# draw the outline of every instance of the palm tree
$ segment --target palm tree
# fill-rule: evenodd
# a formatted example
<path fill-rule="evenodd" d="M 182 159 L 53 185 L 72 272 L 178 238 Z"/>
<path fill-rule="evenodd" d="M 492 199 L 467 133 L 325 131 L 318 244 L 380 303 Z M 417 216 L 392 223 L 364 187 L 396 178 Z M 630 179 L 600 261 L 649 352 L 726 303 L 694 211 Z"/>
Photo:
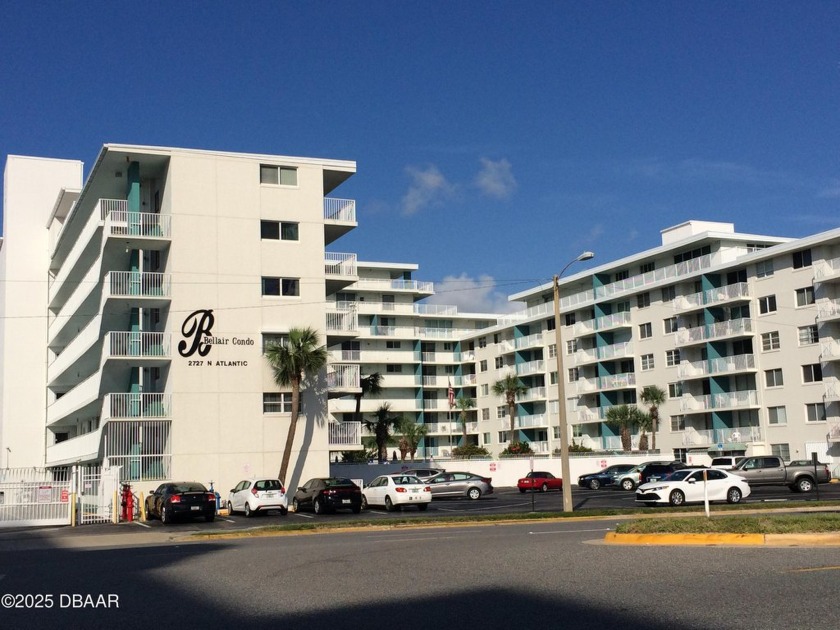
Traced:
<path fill-rule="evenodd" d="M 523 395 L 528 389 L 519 379 L 515 374 L 510 373 L 503 379 L 493 384 L 492 389 L 493 395 L 504 396 L 508 409 L 510 425 L 509 438 L 509 448 L 514 444 L 516 408 L 516 397 Z"/>
<path fill-rule="evenodd" d="M 373 419 L 369 419 L 363 420 L 363 424 L 368 431 L 373 434 L 377 448 L 378 460 L 380 463 L 388 459 L 387 449 L 388 443 L 391 437 L 391 429 L 399 425 L 402 420 L 402 416 L 391 416 L 390 403 L 384 403 L 376 411 Z"/>
<path fill-rule="evenodd" d="M 360 381 L 361 392 L 354 394 L 356 403 L 355 410 L 355 417 L 356 421 L 361 421 L 361 401 L 363 396 L 370 395 L 378 395 L 382 390 L 382 375 L 378 372 L 374 372 L 366 376 L 361 376 Z"/>
<path fill-rule="evenodd" d="M 665 401 L 667 397 L 666 392 L 657 386 L 652 385 L 644 387 L 640 394 L 640 400 L 649 407 L 649 412 L 651 420 L 652 450 L 656 450 L 656 432 L 658 428 L 659 420 L 659 414 L 658 409 Z"/>
<path fill-rule="evenodd" d="M 459 410 L 459 418 L 462 429 L 463 441 L 462 445 L 466 447 L 468 438 L 467 435 L 467 414 L 468 410 L 475 407 L 475 401 L 471 397 L 460 396 L 455 399 L 455 405 Z"/>
<path fill-rule="evenodd" d="M 647 431 L 651 431 L 652 423 L 652 419 L 651 415 L 637 408 L 638 413 L 636 419 L 636 425 L 639 429 L 640 435 L 638 447 L 638 451 L 648 451 L 648 440 Z"/>
<path fill-rule="evenodd" d="M 398 429 L 408 444 L 408 450 L 412 462 L 415 458 L 415 454 L 420 443 L 428 432 L 428 427 L 423 424 L 419 424 L 408 418 L 403 418 L 399 424 Z"/>
<path fill-rule="evenodd" d="M 292 328 L 282 343 L 270 342 L 265 349 L 265 356 L 273 372 L 275 382 L 282 387 L 292 387 L 292 403 L 290 423 L 278 478 L 285 482 L 296 432 L 297 423 L 300 407 L 300 391 L 304 378 L 311 378 L 324 368 L 327 363 L 328 354 L 326 348 L 320 345 L 318 333 L 312 327 Z"/>
<path fill-rule="evenodd" d="M 641 412 L 635 406 L 631 406 L 624 404 L 607 407 L 606 420 L 608 425 L 615 430 L 619 430 L 623 451 L 628 452 L 632 451 L 632 431 L 639 423 Z"/>

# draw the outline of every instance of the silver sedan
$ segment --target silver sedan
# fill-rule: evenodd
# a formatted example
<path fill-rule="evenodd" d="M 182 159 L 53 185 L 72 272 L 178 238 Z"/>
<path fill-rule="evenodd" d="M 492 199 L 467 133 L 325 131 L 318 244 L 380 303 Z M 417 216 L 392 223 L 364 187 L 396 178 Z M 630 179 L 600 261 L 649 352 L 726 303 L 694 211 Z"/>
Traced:
<path fill-rule="evenodd" d="M 427 481 L 434 497 L 465 497 L 476 500 L 485 495 L 493 494 L 493 487 L 490 479 L 475 474 L 462 472 L 446 472 L 435 476 Z"/>

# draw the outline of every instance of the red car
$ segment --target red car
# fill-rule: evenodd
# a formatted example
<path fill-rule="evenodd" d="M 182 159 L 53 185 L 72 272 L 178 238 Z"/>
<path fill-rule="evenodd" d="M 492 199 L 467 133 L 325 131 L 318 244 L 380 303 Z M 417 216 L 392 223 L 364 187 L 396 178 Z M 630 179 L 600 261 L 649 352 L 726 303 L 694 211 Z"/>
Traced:
<path fill-rule="evenodd" d="M 562 479 L 555 477 L 552 473 L 541 471 L 534 471 L 528 473 L 525 477 L 518 480 L 517 486 L 522 494 L 528 490 L 547 492 L 549 490 L 562 490 Z"/>

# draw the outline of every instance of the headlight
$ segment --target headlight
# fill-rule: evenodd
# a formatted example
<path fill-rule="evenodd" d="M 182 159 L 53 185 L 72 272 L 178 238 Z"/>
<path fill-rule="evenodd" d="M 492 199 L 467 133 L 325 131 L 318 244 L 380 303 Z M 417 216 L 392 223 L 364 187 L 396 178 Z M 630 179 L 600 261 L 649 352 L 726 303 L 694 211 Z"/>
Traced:
<path fill-rule="evenodd" d="M 667 488 L 669 486 L 662 485 L 660 486 L 656 486 L 648 488 L 645 489 L 646 492 L 655 492 L 663 490 Z"/>

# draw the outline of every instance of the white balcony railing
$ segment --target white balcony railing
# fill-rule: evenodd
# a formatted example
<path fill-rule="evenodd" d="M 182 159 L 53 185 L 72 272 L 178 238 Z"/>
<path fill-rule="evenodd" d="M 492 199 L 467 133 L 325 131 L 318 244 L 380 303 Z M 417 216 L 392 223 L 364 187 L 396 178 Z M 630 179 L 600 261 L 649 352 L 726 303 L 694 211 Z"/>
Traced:
<path fill-rule="evenodd" d="M 545 372 L 545 366 L 544 361 L 540 360 L 530 361 L 531 362 L 517 363 L 515 366 L 516 375 L 527 375 L 537 373 Z"/>
<path fill-rule="evenodd" d="M 683 433 L 682 442 L 683 446 L 711 446 L 719 444 L 723 445 L 725 450 L 727 444 L 738 443 L 757 443 L 762 441 L 762 434 L 760 426 L 749 426 L 747 427 L 724 428 L 718 429 L 696 429 L 692 427 L 687 427 Z"/>
<path fill-rule="evenodd" d="M 357 364 L 330 364 L 327 369 L 327 385 L 329 389 L 356 389 L 360 387 L 360 366 Z"/>
<path fill-rule="evenodd" d="M 136 358 L 140 357 L 159 358 L 171 357 L 170 333 L 150 332 L 135 332 L 113 331 L 108 333 L 105 339 L 104 356 L 108 358 Z"/>
<path fill-rule="evenodd" d="M 598 297 L 609 297 L 631 291 L 669 279 L 691 274 L 711 266 L 712 262 L 711 253 L 703 256 L 634 276 L 605 285 L 597 289 Z"/>
<path fill-rule="evenodd" d="M 634 388 L 636 384 L 636 377 L 635 373 L 629 372 L 627 373 L 623 373 L 599 377 L 599 388 L 604 390 L 611 389 L 621 389 Z"/>
<path fill-rule="evenodd" d="M 126 210 L 113 210 L 108 210 L 104 218 L 106 234 L 120 238 L 128 236 L 132 237 L 171 238 L 171 215 L 165 214 L 142 212 L 133 212 Z M 127 204 L 118 200 L 100 200 L 100 205 L 106 202 Z"/>
<path fill-rule="evenodd" d="M 753 330 L 752 320 L 749 318 L 739 318 L 715 323 L 708 326 L 700 326 L 689 328 L 684 328 L 677 331 L 676 338 L 676 343 L 682 345 L 736 335 L 745 335 L 752 334 Z"/>
<path fill-rule="evenodd" d="M 824 361 L 832 361 L 840 359 L 840 342 L 835 341 L 825 341 L 821 343 L 821 359 Z"/>
<path fill-rule="evenodd" d="M 110 296 L 123 297 L 171 297 L 171 276 L 167 273 L 126 271 L 111 271 L 106 274 L 106 289 Z"/>
<path fill-rule="evenodd" d="M 624 311 L 598 317 L 596 320 L 597 329 L 600 331 L 618 327 L 626 327 L 631 325 L 631 315 L 629 311 Z"/>
<path fill-rule="evenodd" d="M 631 342 L 623 342 L 621 343 L 598 347 L 598 353 L 599 359 L 604 360 L 627 357 L 633 355 L 633 347 Z"/>
<path fill-rule="evenodd" d="M 520 429 L 531 428 L 543 428 L 548 427 L 548 420 L 546 414 L 536 414 L 532 415 L 518 416 L 515 420 L 515 427 Z"/>
<path fill-rule="evenodd" d="M 751 354 L 743 354 L 717 358 L 705 361 L 700 361 L 692 362 L 682 361 L 678 369 L 678 373 L 681 378 L 686 378 L 701 377 L 714 374 L 726 373 L 751 370 L 755 370 L 755 357 Z"/>
<path fill-rule="evenodd" d="M 840 275 L 840 257 L 815 262 L 814 267 L 814 277 L 816 281 L 821 282 Z"/>
<path fill-rule="evenodd" d="M 325 314 L 326 318 L 326 332 L 333 332 L 354 333 L 358 331 L 358 316 L 357 312 L 354 308 L 342 309 L 328 309 Z M 350 357 L 342 357 L 346 360 L 354 360 Z"/>
<path fill-rule="evenodd" d="M 172 395 L 164 393 L 111 393 L 104 396 L 102 412 L 101 416 L 103 421 L 109 419 L 125 419 L 148 418 L 166 419 L 171 417 L 171 407 Z"/>
<path fill-rule="evenodd" d="M 754 390 L 747 390 L 743 391 L 718 393 L 709 395 L 695 396 L 687 394 L 680 398 L 680 407 L 681 411 L 702 411 L 714 409 L 730 409 L 757 406 L 757 392 Z"/>
<path fill-rule="evenodd" d="M 836 298 L 832 299 L 825 299 L 817 301 L 817 319 L 822 320 L 828 320 L 840 317 L 840 298 Z"/>
<path fill-rule="evenodd" d="M 327 276 L 336 276 L 351 279 L 357 277 L 357 255 L 354 253 L 341 253 L 325 252 L 325 272 Z"/>
<path fill-rule="evenodd" d="M 342 199 L 336 198 L 324 198 L 324 219 L 328 221 L 350 223 L 356 223 L 356 205 L 355 200 Z"/>
<path fill-rule="evenodd" d="M 734 284 L 713 288 L 688 295 L 677 297 L 674 301 L 674 310 L 680 311 L 709 306 L 726 302 L 738 299 L 749 299 L 750 295 L 749 290 L 749 285 L 746 283 L 734 283 Z"/>
<path fill-rule="evenodd" d="M 328 442 L 330 447 L 343 446 L 357 446 L 361 445 L 361 423 L 356 421 L 350 421 L 346 422 L 329 422 L 329 433 Z"/>
<path fill-rule="evenodd" d="M 432 293 L 434 290 L 434 282 L 424 282 L 412 280 L 400 280 L 374 279 L 360 278 L 356 284 L 359 288 L 383 291 L 411 291 Z"/>

